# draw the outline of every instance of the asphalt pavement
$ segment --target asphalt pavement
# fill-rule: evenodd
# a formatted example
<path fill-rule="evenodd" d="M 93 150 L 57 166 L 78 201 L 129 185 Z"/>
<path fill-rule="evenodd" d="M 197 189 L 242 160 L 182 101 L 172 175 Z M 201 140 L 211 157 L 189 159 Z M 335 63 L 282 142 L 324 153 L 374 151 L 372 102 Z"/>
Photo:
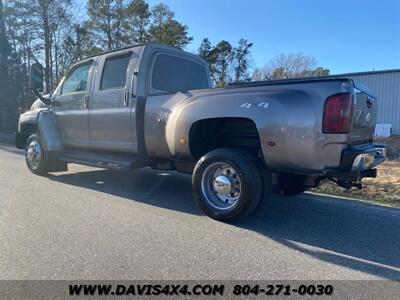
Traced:
<path fill-rule="evenodd" d="M 0 279 L 182 279 L 317 279 L 395 279 L 400 280 L 400 209 L 322 196 L 306 194 L 289 198 L 273 196 L 267 204 L 249 218 L 232 224 L 221 223 L 208 218 L 196 207 L 192 198 L 190 176 L 173 172 L 163 172 L 146 169 L 130 172 L 119 172 L 70 164 L 68 172 L 54 173 L 44 178 L 30 173 L 25 165 L 23 152 L 7 145 L 0 144 Z"/>

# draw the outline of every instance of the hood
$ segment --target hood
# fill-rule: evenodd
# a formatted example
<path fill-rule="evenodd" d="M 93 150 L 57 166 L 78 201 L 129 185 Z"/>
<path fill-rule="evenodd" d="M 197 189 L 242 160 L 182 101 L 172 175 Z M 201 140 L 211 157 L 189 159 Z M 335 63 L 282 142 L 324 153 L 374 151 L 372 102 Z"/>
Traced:
<path fill-rule="evenodd" d="M 35 102 L 31 105 L 30 109 L 31 111 L 40 109 L 47 108 L 48 106 L 38 98 L 37 98 Z M 50 97 L 51 94 L 45 94 L 47 95 L 43 95 L 43 97 Z"/>

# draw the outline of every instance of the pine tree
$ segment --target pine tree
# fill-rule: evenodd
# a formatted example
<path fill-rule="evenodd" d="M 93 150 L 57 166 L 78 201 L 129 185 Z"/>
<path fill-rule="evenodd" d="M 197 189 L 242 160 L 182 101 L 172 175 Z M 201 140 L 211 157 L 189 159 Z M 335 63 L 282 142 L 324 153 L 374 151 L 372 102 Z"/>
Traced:
<path fill-rule="evenodd" d="M 244 39 L 240 39 L 238 43 L 238 47 L 234 47 L 234 60 L 235 58 L 234 65 L 234 80 L 235 82 L 244 81 L 249 81 L 250 79 L 249 73 L 251 48 L 253 44 L 253 43 L 248 42 L 248 40 Z"/>
<path fill-rule="evenodd" d="M 125 31 L 125 24 L 127 16 L 127 6 L 124 0 L 89 0 L 87 4 L 87 14 L 89 19 L 86 25 L 87 29 L 91 32 L 92 41 L 97 41 L 97 45 L 102 48 L 109 50 L 111 50 L 120 48 L 128 43 L 128 37 Z"/>
<path fill-rule="evenodd" d="M 127 31 L 130 36 L 130 40 L 131 40 L 135 43 L 142 43 L 148 41 L 148 26 L 150 22 L 151 12 L 148 3 L 143 0 L 133 0 L 128 4 L 127 11 L 127 15 L 129 16 L 126 21 L 126 25 Z"/>
<path fill-rule="evenodd" d="M 188 27 L 180 23 L 174 19 L 175 15 L 169 8 L 167 5 L 161 3 L 152 8 L 152 22 L 149 29 L 149 41 L 164 44 L 172 46 L 179 48 L 183 48 L 193 40 L 193 38 L 188 36 Z"/>

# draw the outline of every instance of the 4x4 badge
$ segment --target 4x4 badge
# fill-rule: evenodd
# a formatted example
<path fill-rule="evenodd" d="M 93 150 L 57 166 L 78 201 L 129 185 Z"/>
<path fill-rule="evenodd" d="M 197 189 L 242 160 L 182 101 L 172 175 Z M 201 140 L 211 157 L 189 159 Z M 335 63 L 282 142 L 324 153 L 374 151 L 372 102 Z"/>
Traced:
<path fill-rule="evenodd" d="M 268 108 L 269 106 L 269 102 L 261 102 L 255 105 L 258 107 L 263 108 Z M 249 109 L 254 103 L 244 103 L 239 107 Z"/>

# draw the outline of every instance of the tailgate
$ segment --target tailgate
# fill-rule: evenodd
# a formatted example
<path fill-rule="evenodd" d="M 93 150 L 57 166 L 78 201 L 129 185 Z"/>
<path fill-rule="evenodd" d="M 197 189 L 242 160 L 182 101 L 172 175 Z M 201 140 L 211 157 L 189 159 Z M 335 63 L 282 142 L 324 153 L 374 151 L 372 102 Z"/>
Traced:
<path fill-rule="evenodd" d="M 359 85 L 355 85 L 354 90 L 353 104 L 352 121 L 352 127 L 350 135 L 350 141 L 352 144 L 356 144 L 372 140 L 374 134 L 377 115 L 377 101 L 376 97 L 371 94 L 367 89 Z"/>

